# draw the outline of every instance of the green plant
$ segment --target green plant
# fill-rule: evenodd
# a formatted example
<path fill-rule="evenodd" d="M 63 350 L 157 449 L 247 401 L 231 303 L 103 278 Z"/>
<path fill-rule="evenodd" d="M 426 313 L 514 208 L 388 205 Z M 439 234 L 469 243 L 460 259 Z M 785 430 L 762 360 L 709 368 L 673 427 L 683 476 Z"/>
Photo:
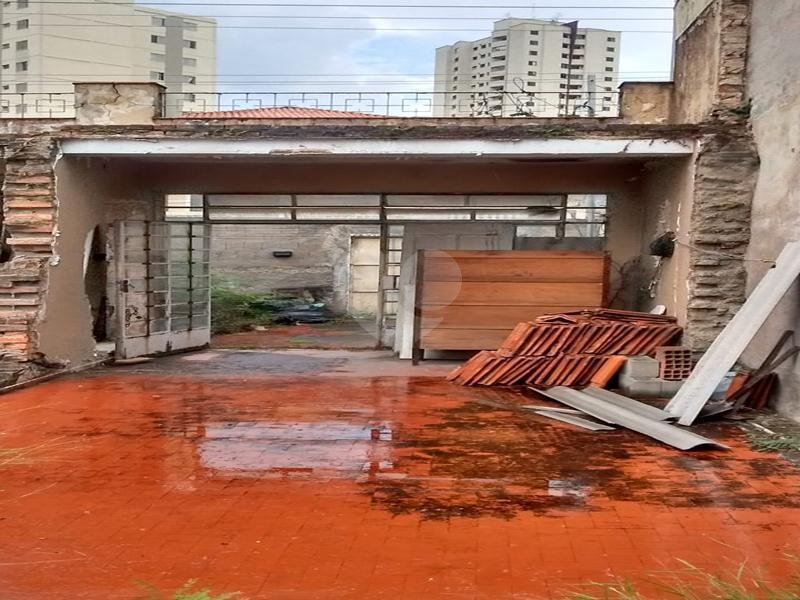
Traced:
<path fill-rule="evenodd" d="M 173 592 L 166 595 L 151 584 L 144 582 L 137 582 L 137 584 L 147 592 L 146 600 L 231 600 L 235 598 L 239 598 L 244 599 L 240 592 L 228 592 L 214 595 L 208 588 L 197 589 L 197 579 L 191 579 L 183 584 L 182 586 Z"/>
<path fill-rule="evenodd" d="M 756 574 L 749 574 L 745 563 L 740 564 L 735 572 L 721 575 L 713 574 L 698 568 L 685 561 L 680 561 L 684 568 L 675 572 L 651 575 L 648 580 L 665 593 L 657 596 L 645 596 L 632 581 L 622 578 L 603 583 L 591 582 L 587 585 L 594 590 L 587 592 L 571 592 L 563 597 L 572 600 L 651 600 L 668 597 L 684 600 L 800 600 L 800 569 L 795 569 L 795 573 L 790 582 L 783 587 L 775 587 Z M 797 565 L 797 559 L 790 559 Z"/>
<path fill-rule="evenodd" d="M 257 303 L 264 300 L 266 295 L 241 292 L 219 287 L 213 287 L 211 293 L 211 308 L 212 312 L 211 327 L 213 334 L 234 333 L 247 330 L 257 325 L 269 325 L 273 320 L 273 315 L 268 311 L 258 307 Z"/>

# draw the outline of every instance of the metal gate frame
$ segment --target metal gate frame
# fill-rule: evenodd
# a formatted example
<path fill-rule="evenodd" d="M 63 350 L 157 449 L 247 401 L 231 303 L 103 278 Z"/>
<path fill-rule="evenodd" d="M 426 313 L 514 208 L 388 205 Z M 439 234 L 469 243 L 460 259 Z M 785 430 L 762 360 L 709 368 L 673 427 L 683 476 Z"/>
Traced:
<path fill-rule="evenodd" d="M 116 357 L 129 358 L 208 346 L 210 340 L 210 225 L 191 221 L 120 221 L 114 223 L 115 267 L 117 294 L 117 314 Z"/>

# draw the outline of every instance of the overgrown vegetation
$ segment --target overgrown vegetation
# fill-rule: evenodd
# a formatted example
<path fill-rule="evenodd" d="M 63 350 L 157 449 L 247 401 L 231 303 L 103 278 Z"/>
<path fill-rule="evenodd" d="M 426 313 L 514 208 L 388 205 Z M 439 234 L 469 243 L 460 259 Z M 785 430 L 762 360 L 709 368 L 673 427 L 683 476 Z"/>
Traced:
<path fill-rule="evenodd" d="M 198 588 L 196 579 L 192 579 L 183 584 L 180 588 L 172 592 L 163 593 L 150 584 L 139 582 L 140 587 L 144 588 L 147 594 L 143 600 L 232 600 L 234 599 L 245 600 L 240 592 L 230 592 L 218 594 L 213 594 L 208 588 Z"/>
<path fill-rule="evenodd" d="M 762 452 L 787 451 L 800 451 L 800 436 L 796 435 L 767 435 L 751 433 L 748 436 L 753 449 Z"/>
<path fill-rule="evenodd" d="M 211 308 L 212 312 L 211 329 L 213 334 L 219 334 L 234 333 L 249 330 L 256 326 L 265 326 L 271 324 L 274 318 L 274 314 L 258 305 L 265 299 L 264 294 L 258 294 L 236 291 L 220 287 L 213 287 L 211 293 Z"/>
<path fill-rule="evenodd" d="M 658 600 L 664 598 L 674 598 L 678 600 L 800 600 L 800 568 L 797 559 L 791 558 L 796 567 L 790 582 L 786 586 L 775 587 L 760 576 L 749 573 L 745 562 L 732 573 L 723 575 L 716 575 L 698 568 L 684 561 L 680 561 L 684 568 L 676 572 L 660 574 L 649 577 L 647 581 L 660 590 L 657 595 L 648 595 L 641 591 L 637 585 L 627 579 L 618 579 L 612 582 L 587 584 L 594 590 L 587 592 L 569 593 L 563 597 L 570 600 Z"/>

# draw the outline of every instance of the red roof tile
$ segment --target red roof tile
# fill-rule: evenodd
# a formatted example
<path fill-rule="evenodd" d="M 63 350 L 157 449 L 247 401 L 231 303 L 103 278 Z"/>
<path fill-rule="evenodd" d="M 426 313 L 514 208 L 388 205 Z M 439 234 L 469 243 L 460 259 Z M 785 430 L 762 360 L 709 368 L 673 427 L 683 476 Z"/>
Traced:
<path fill-rule="evenodd" d="M 330 110 L 326 109 L 302 107 L 277 107 L 273 108 L 260 108 L 223 111 L 193 112 L 184 112 L 180 118 L 223 119 L 307 119 L 330 118 L 351 118 L 355 119 L 368 118 L 386 118 L 381 115 L 348 111 Z"/>

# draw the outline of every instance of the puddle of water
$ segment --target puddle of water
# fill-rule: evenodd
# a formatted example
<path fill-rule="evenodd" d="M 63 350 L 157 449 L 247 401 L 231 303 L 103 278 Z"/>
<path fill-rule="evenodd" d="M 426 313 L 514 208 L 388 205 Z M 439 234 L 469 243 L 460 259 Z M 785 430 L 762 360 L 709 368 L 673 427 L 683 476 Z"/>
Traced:
<path fill-rule="evenodd" d="M 286 423 L 254 421 L 250 422 L 214 422 L 205 424 L 199 448 L 202 464 L 212 470 L 246 472 L 269 472 L 280 471 L 285 473 L 350 472 L 355 476 L 366 471 L 372 473 L 392 468 L 388 445 L 379 443 L 392 440 L 392 430 L 386 424 L 361 426 L 337 422 L 298 423 Z"/>

